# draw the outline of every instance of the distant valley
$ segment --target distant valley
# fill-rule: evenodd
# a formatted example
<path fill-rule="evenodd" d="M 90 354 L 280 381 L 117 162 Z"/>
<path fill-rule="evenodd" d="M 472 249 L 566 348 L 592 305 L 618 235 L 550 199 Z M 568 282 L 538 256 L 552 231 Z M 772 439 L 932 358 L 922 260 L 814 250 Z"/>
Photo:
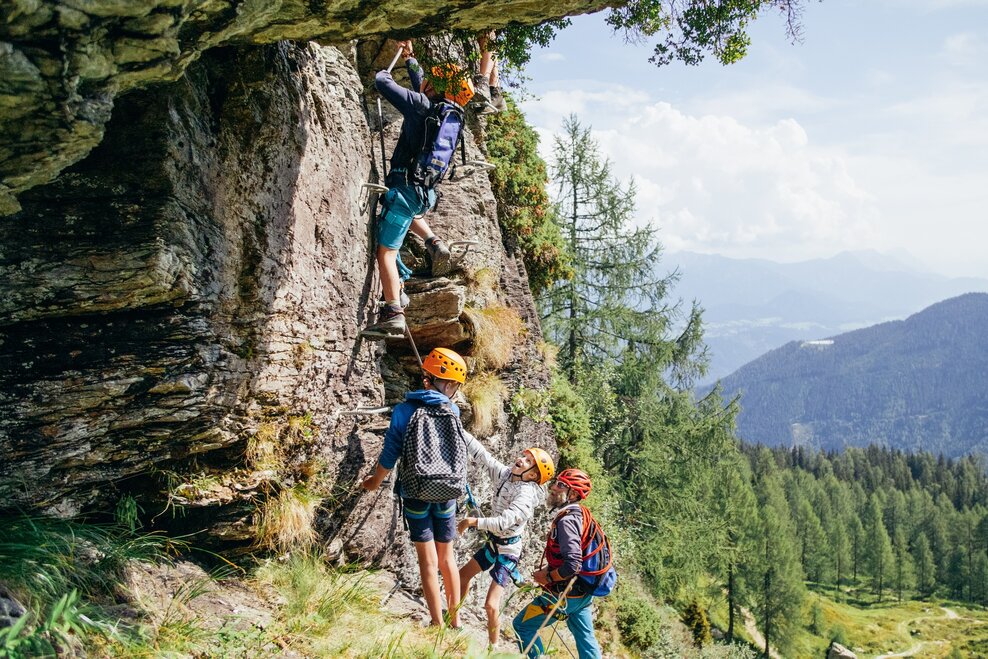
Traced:
<path fill-rule="evenodd" d="M 907 318 L 837 335 L 828 340 L 794 341 L 763 355 L 721 380 L 727 398 L 740 393 L 742 410 L 738 418 L 738 435 L 746 441 L 775 445 L 801 445 L 828 450 L 874 443 L 910 451 L 922 450 L 956 456 L 971 452 L 988 452 L 988 293 L 970 293 L 941 302 Z"/>
<path fill-rule="evenodd" d="M 754 259 L 732 259 L 720 256 L 677 252 L 666 254 L 661 264 L 664 269 L 678 269 L 681 279 L 672 292 L 687 301 L 697 299 L 704 308 L 705 335 L 711 356 L 710 370 L 703 383 L 709 385 L 762 355 L 791 341 L 819 339 L 890 320 L 901 319 L 939 301 L 970 292 L 988 292 L 988 279 L 951 278 L 930 274 L 903 260 L 870 252 L 843 253 L 831 258 L 786 264 Z"/>

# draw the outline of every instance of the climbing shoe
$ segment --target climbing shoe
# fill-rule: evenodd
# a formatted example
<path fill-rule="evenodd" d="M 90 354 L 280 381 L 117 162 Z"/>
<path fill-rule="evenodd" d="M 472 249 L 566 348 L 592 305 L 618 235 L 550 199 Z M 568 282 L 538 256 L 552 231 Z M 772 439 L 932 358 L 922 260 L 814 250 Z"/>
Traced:
<path fill-rule="evenodd" d="M 388 305 L 383 308 L 378 317 L 378 322 L 368 326 L 361 332 L 361 336 L 370 339 L 383 339 L 401 337 L 406 333 L 406 323 L 404 313 L 401 308 Z"/>
<path fill-rule="evenodd" d="M 507 107 L 504 97 L 499 87 L 490 87 L 490 97 L 492 106 L 498 111 L 501 112 L 506 111 Z"/>
<path fill-rule="evenodd" d="M 431 262 L 431 273 L 433 277 L 442 277 L 448 275 L 452 270 L 452 259 L 450 251 L 446 245 L 441 242 L 437 237 L 425 243 Z"/>

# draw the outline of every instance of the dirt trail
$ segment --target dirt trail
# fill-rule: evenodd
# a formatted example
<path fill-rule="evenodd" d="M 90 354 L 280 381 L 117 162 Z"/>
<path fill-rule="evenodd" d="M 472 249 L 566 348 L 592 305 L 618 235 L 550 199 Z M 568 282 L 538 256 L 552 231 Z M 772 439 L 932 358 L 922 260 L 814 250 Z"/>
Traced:
<path fill-rule="evenodd" d="M 749 610 L 742 608 L 741 610 L 743 617 L 745 630 L 751 638 L 756 647 L 760 650 L 765 647 L 765 638 L 757 627 L 754 617 Z M 781 655 L 774 649 L 770 647 L 769 654 L 771 659 L 782 659 Z"/>

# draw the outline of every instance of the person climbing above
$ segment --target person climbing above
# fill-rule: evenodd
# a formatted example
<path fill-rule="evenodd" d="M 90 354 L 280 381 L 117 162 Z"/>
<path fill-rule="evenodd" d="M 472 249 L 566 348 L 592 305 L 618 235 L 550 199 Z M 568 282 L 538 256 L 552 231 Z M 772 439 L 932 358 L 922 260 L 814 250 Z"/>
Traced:
<path fill-rule="evenodd" d="M 399 85 L 388 70 L 378 71 L 375 84 L 380 94 L 402 114 L 403 120 L 385 183 L 389 189 L 382 201 L 382 209 L 377 220 L 376 238 L 378 243 L 376 255 L 383 290 L 384 304 L 376 323 L 364 329 L 362 335 L 367 338 L 385 338 L 401 336 L 406 330 L 402 289 L 411 272 L 400 260 L 399 251 L 409 230 L 424 239 L 431 262 L 432 276 L 444 276 L 451 271 L 451 255 L 448 247 L 437 238 L 421 216 L 435 206 L 437 195 L 434 189 L 445 173 L 445 166 L 439 171 L 428 170 L 431 162 L 440 162 L 446 166 L 451 162 L 462 125 L 462 106 L 468 104 L 474 93 L 471 82 L 458 74 L 459 68 L 452 64 L 434 67 L 431 73 L 435 82 L 423 79 L 423 71 L 414 57 L 411 40 L 399 43 L 411 84 L 411 90 Z M 449 150 L 437 160 L 432 145 L 440 143 Z M 445 89 L 442 94 L 436 91 L 436 83 Z"/>
<path fill-rule="evenodd" d="M 486 542 L 459 571 L 461 600 L 465 599 L 472 579 L 481 572 L 489 570 L 492 578 L 485 601 L 489 642 L 492 647 L 497 641 L 500 628 L 500 604 L 504 590 L 512 580 L 522 582 L 521 576 L 517 571 L 522 545 L 521 536 L 526 524 L 546 498 L 543 486 L 554 474 L 553 460 L 545 450 L 535 447 L 526 449 L 515 460 L 512 466 L 505 465 L 492 456 L 480 442 L 471 436 L 467 439 L 470 458 L 481 461 L 494 483 L 494 494 L 491 506 L 491 515 L 486 517 L 468 516 L 458 523 L 458 533 L 463 534 L 467 528 L 473 527 L 487 534 Z"/>
<path fill-rule="evenodd" d="M 361 482 L 366 491 L 376 491 L 398 462 L 398 477 L 395 489 L 399 497 L 404 521 L 416 551 L 423 591 L 431 619 L 431 625 L 441 626 L 443 622 L 438 571 L 442 573 L 451 627 L 459 627 L 460 584 L 453 544 L 457 533 L 455 515 L 457 499 L 465 492 L 468 455 L 467 435 L 459 419 L 459 409 L 451 400 L 466 378 L 466 364 L 462 357 L 450 349 L 434 348 L 423 361 L 423 389 L 406 393 L 406 400 L 394 408 L 382 451 L 373 473 Z"/>
<path fill-rule="evenodd" d="M 492 31 L 478 35 L 478 42 L 481 52 L 481 58 L 478 72 L 473 79 L 475 90 L 475 105 L 480 107 L 478 111 L 482 114 L 505 111 L 507 108 L 505 100 L 500 88 L 498 65 L 495 54 L 490 50 L 490 45 L 496 34 Z"/>
<path fill-rule="evenodd" d="M 555 625 L 559 619 L 564 619 L 575 640 L 580 659 L 601 658 L 600 648 L 594 634 L 591 604 L 593 597 L 608 595 L 616 581 L 610 542 L 587 508 L 579 503 L 590 493 L 592 485 L 589 476 L 579 469 L 566 469 L 559 474 L 549 489 L 547 505 L 559 511 L 551 524 L 543 557 L 548 565 L 533 573 L 533 580 L 545 590 L 514 618 L 513 627 L 518 636 L 520 649 L 531 658 L 542 656 L 545 651 L 539 633 L 544 627 Z"/>

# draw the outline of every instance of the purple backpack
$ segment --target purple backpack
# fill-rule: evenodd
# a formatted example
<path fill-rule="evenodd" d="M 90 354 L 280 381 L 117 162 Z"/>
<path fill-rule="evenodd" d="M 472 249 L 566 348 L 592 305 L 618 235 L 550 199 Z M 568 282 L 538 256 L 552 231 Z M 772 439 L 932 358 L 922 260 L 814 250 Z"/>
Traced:
<path fill-rule="evenodd" d="M 464 122 L 464 113 L 462 108 L 457 104 L 444 100 L 435 103 L 425 121 L 424 144 L 414 164 L 411 178 L 413 182 L 427 189 L 432 189 L 444 178 L 454 160 L 456 148 L 462 137 L 462 130 Z"/>

